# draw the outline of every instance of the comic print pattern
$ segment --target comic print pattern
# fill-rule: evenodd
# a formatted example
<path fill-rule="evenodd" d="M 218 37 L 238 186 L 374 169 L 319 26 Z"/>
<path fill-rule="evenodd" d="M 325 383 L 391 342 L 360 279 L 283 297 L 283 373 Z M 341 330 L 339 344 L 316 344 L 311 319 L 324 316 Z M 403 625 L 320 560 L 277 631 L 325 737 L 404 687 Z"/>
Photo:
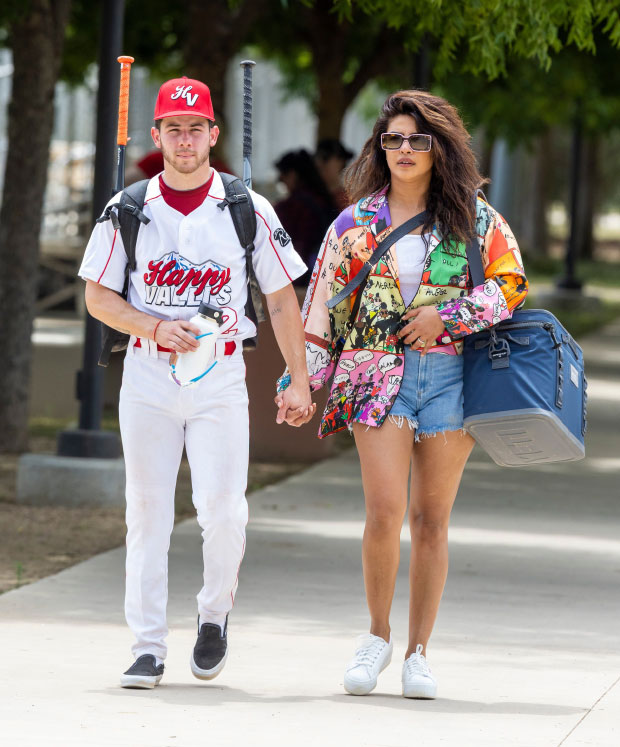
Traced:
<path fill-rule="evenodd" d="M 452 340 L 459 340 L 469 334 L 483 330 L 511 316 L 514 309 L 523 304 L 528 288 L 520 252 L 513 234 L 501 215 L 495 213 L 495 220 L 491 219 L 489 206 L 479 199 L 477 228 L 482 239 L 482 259 L 486 279 L 484 284 L 472 289 L 468 294 L 456 299 L 444 301 L 438 304 L 437 309 Z M 481 232 L 481 227 L 486 227 L 487 231 Z"/>
<path fill-rule="evenodd" d="M 307 365 L 313 392 L 332 380 L 329 397 L 320 426 L 319 438 L 334 433 L 357 422 L 370 426 L 380 426 L 387 416 L 398 393 L 402 379 L 404 362 L 403 347 L 397 333 L 406 308 L 399 289 L 396 253 L 392 248 L 371 272 L 366 283 L 355 320 L 349 323 L 354 294 L 329 311 L 326 305 L 360 269 L 377 245 L 392 229 L 386 194 L 385 189 L 345 209 L 328 230 L 315 265 L 302 310 L 306 340 Z M 511 231 L 501 216 L 478 197 L 476 223 L 486 281 L 482 285 L 472 289 L 464 243 L 444 240 L 435 227 L 431 234 L 421 283 L 409 309 L 436 304 L 447 331 L 430 346 L 429 353 L 461 354 L 463 337 L 510 317 L 514 309 L 521 305 L 527 293 L 527 284 L 518 247 Z"/>
<path fill-rule="evenodd" d="M 333 383 L 320 426 L 320 437 L 347 427 L 353 421 L 377 425 L 385 420 L 402 380 L 404 362 L 403 355 L 385 354 L 375 351 L 363 349 L 343 351 L 335 371 Z"/>

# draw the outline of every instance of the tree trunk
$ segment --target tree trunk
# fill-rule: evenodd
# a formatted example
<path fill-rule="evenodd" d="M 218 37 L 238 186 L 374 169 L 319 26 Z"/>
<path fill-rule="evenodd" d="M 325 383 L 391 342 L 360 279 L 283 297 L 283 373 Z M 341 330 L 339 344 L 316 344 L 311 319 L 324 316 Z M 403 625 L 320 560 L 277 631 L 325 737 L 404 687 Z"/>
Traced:
<path fill-rule="evenodd" d="M 317 139 L 328 138 L 339 139 L 344 116 L 357 95 L 368 81 L 378 76 L 398 72 L 404 77 L 411 68 L 411 54 L 404 51 L 403 40 L 398 32 L 359 14 L 352 22 L 343 20 L 337 24 L 333 12 L 333 0 L 316 0 L 311 8 L 300 9 L 296 11 L 303 20 L 303 38 L 312 51 L 314 69 L 317 77 L 318 99 L 315 109 L 318 118 Z M 348 66 L 352 44 L 363 54 L 353 78 L 346 83 L 343 75 Z"/>
<path fill-rule="evenodd" d="M 533 207 L 532 214 L 533 240 L 532 245 L 534 253 L 543 256 L 547 256 L 549 251 L 549 232 L 547 218 L 547 210 L 549 206 L 550 180 L 552 165 L 552 133 L 548 131 L 540 137 L 537 148 L 536 155 L 533 191 Z"/>
<path fill-rule="evenodd" d="M 529 167 L 520 187 L 522 210 L 521 234 L 518 238 L 522 249 L 530 256 L 546 256 L 548 252 L 548 231 L 546 214 L 549 197 L 549 175 L 551 171 L 551 160 L 552 144 L 551 133 L 548 131 L 538 138 L 534 152 L 528 159 Z"/>
<path fill-rule="evenodd" d="M 489 136 L 485 129 L 482 136 L 482 142 L 480 155 L 479 170 L 481 175 L 486 178 L 490 178 L 493 149 L 495 144 L 495 137 Z M 486 185 L 485 191 L 489 189 L 489 185 Z"/>
<path fill-rule="evenodd" d="M 580 171 L 581 175 L 579 195 L 577 206 L 576 239 L 576 256 L 580 259 L 592 259 L 594 251 L 593 227 L 594 221 L 594 210 L 598 177 L 598 154 L 597 139 L 590 137 L 584 136 Z"/>
<path fill-rule="evenodd" d="M 328 138 L 339 139 L 344 116 L 351 101 L 351 97 L 347 94 L 346 87 L 342 80 L 342 68 L 337 54 L 331 55 L 324 55 L 319 52 L 315 57 L 315 67 L 317 76 L 318 98 L 316 109 L 317 119 L 317 140 Z"/>
<path fill-rule="evenodd" d="M 11 98 L 8 109 L 8 145 L 2 206 L 0 210 L 0 265 L 3 269 L 0 279 L 0 346 L 3 356 L 3 381 L 0 390 L 0 453 L 18 453 L 27 447 L 27 437 L 31 352 L 31 337 L 36 297 L 40 230 L 54 112 L 54 90 L 59 71 L 64 34 L 70 7 L 70 0 L 32 0 L 29 11 L 12 25 L 10 38 L 14 67 Z"/>

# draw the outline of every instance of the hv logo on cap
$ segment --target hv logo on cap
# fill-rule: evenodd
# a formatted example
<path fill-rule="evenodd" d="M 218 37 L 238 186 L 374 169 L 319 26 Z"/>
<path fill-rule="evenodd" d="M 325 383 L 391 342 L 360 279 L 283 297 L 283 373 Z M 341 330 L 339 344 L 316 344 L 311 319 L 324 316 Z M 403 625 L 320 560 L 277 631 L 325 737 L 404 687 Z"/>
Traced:
<path fill-rule="evenodd" d="M 214 122 L 214 113 L 209 88 L 200 81 L 184 77 L 167 81 L 160 88 L 155 106 L 154 119 L 158 120 L 165 117 L 185 115 L 192 115 L 206 118 Z"/>
<path fill-rule="evenodd" d="M 190 85 L 186 86 L 176 86 L 176 93 L 171 95 L 170 99 L 185 98 L 188 106 L 193 107 L 198 99 L 199 95 L 198 93 L 192 94 L 190 93 L 193 87 L 194 86 Z"/>

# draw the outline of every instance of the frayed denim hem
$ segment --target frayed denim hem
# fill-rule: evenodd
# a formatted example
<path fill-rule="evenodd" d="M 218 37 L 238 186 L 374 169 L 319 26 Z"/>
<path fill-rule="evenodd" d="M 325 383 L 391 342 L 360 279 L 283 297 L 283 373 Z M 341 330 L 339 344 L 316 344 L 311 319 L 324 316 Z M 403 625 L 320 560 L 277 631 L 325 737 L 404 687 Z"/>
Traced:
<path fill-rule="evenodd" d="M 444 436 L 444 444 L 447 444 L 447 439 L 445 434 L 448 432 L 458 432 L 462 435 L 466 435 L 467 431 L 463 428 L 452 429 L 450 428 L 446 428 L 440 430 L 428 432 L 422 432 L 416 431 L 415 437 L 415 441 L 418 442 L 423 439 L 433 438 L 440 434 Z"/>
<path fill-rule="evenodd" d="M 401 429 L 406 422 L 410 430 L 416 431 L 419 425 L 417 421 L 408 417 L 404 415 L 388 415 L 388 420 Z"/>

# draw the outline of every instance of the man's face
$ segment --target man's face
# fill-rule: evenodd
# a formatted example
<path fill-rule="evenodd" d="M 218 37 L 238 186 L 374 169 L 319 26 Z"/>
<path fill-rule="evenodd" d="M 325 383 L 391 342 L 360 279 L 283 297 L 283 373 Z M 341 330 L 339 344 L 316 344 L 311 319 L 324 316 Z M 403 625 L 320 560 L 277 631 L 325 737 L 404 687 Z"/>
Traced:
<path fill-rule="evenodd" d="M 151 130 L 151 134 L 156 147 L 161 149 L 165 161 L 176 171 L 183 174 L 192 174 L 208 162 L 210 151 L 217 141 L 219 130 L 214 124 L 210 128 L 208 119 L 191 115 L 181 115 L 162 118 L 159 131 L 155 126 Z"/>

